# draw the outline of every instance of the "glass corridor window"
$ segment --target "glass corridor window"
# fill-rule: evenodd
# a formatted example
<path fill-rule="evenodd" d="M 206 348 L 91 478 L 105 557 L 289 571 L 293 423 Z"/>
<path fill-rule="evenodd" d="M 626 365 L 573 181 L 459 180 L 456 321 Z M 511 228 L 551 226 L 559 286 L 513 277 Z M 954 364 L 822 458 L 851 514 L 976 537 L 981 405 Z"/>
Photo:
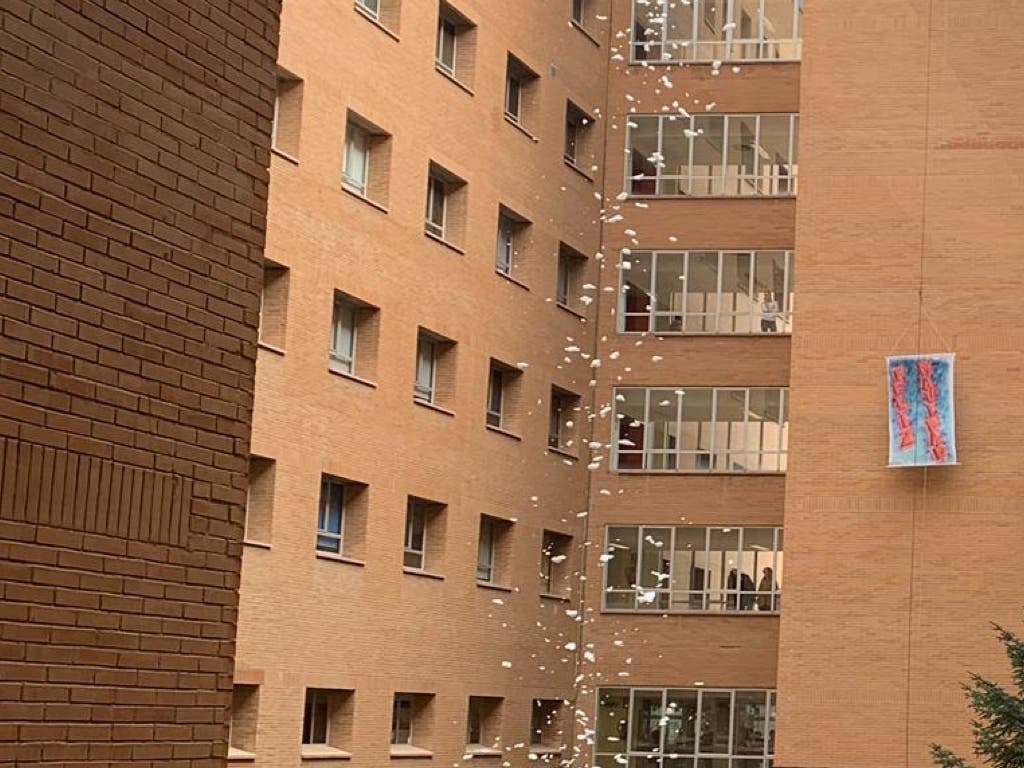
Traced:
<path fill-rule="evenodd" d="M 787 197 L 797 194 L 798 146 L 799 115 L 791 113 L 773 114 L 710 114 L 685 117 L 678 115 L 632 115 L 627 121 L 626 192 L 634 196 L 693 197 Z"/>
<path fill-rule="evenodd" d="M 600 688 L 598 692 L 595 763 L 598 768 L 617 768 L 626 764 L 632 768 L 720 768 L 739 768 L 771 768 L 775 749 L 776 696 L 773 690 L 622 688 Z"/>
<path fill-rule="evenodd" d="M 626 333 L 682 334 L 687 333 L 741 334 L 791 333 L 793 304 L 793 253 L 789 251 L 738 251 L 648 252 L 639 251 L 623 257 L 620 292 L 619 331 Z"/>
<path fill-rule="evenodd" d="M 780 611 L 783 562 L 783 529 L 770 527 L 640 526 L 608 526 L 606 534 L 604 577 L 604 610 L 654 612 L 725 612 L 771 613 Z"/>
<path fill-rule="evenodd" d="M 798 61 L 801 56 L 801 31 L 804 0 L 691 0 L 685 3 L 678 0 L 633 0 L 632 57 L 634 62 L 662 63 L 728 61 Z"/>
<path fill-rule="evenodd" d="M 788 446 L 788 390 L 780 388 L 619 388 L 615 390 L 614 447 L 613 469 L 620 471 L 680 472 L 785 472 Z"/>

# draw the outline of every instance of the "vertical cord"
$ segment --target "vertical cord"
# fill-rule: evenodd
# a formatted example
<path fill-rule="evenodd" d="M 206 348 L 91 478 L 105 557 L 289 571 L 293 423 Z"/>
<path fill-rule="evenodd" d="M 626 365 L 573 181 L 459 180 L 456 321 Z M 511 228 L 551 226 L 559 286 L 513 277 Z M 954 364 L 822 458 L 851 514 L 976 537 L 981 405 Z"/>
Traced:
<path fill-rule="evenodd" d="M 921 232 L 920 239 L 917 328 L 917 354 L 922 354 L 924 307 L 924 300 L 928 191 L 930 148 L 930 109 L 933 1 L 928 0 L 926 27 L 927 31 L 927 43 L 925 77 L 924 132 L 924 160 L 920 224 Z M 905 768 L 909 768 L 911 744 L 911 722 L 912 652 L 918 519 L 927 509 L 928 470 L 927 466 L 922 468 L 920 504 L 915 500 L 912 511 L 910 555 L 910 567 L 908 593 L 908 614 L 906 640 L 905 749 Z"/>

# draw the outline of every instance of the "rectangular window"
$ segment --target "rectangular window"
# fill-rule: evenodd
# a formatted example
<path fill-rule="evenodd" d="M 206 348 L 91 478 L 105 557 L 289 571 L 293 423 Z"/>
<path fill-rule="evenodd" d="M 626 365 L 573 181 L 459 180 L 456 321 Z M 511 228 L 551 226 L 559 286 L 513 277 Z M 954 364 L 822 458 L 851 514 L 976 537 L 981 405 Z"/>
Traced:
<path fill-rule="evenodd" d="M 394 694 L 391 735 L 391 745 L 405 745 L 412 744 L 413 732 L 414 696 L 410 694 Z"/>
<path fill-rule="evenodd" d="M 648 612 L 778 612 L 781 608 L 781 589 L 784 567 L 782 528 L 755 527 L 653 526 L 610 526 L 607 530 L 604 573 L 604 609 L 609 610 Z"/>
<path fill-rule="evenodd" d="M 512 522 L 487 515 L 481 515 L 479 531 L 478 549 L 477 580 L 486 583 L 500 583 L 505 576 L 508 562 L 508 553 L 510 549 Z"/>
<path fill-rule="evenodd" d="M 553 386 L 551 390 L 549 414 L 548 447 L 563 450 L 570 450 L 574 444 L 575 425 L 576 415 L 579 410 L 579 396 L 566 390 Z"/>
<path fill-rule="evenodd" d="M 439 9 L 436 54 L 436 67 L 439 71 L 463 85 L 468 87 L 472 86 L 474 72 L 476 43 L 476 25 L 451 5 L 442 1 Z"/>
<path fill-rule="evenodd" d="M 585 17 L 586 4 L 585 0 L 572 0 L 571 19 L 573 23 L 582 26 L 584 25 Z"/>
<path fill-rule="evenodd" d="M 564 158 L 566 162 L 575 167 L 581 167 L 593 164 L 593 151 L 591 145 L 591 134 L 594 121 L 588 114 L 569 100 L 566 105 L 566 117 Z"/>
<path fill-rule="evenodd" d="M 432 403 L 435 397 L 435 381 L 439 343 L 434 339 L 420 330 L 417 342 L 416 376 L 414 387 L 414 397 L 425 402 Z"/>
<path fill-rule="evenodd" d="M 673 0 L 633 0 L 633 24 L 632 47 L 634 62 L 662 63 L 728 61 L 798 61 L 801 57 L 801 31 L 804 0 L 693 0 L 684 4 Z"/>
<path fill-rule="evenodd" d="M 587 264 L 587 257 L 564 243 L 559 243 L 556 283 L 556 301 L 559 306 L 576 311 L 576 306 L 579 302 L 579 297 Z"/>
<path fill-rule="evenodd" d="M 356 5 L 371 16 L 376 19 L 380 11 L 380 0 L 356 0 Z"/>
<path fill-rule="evenodd" d="M 539 75 L 510 53 L 507 60 L 505 102 L 505 115 L 508 120 L 522 127 L 529 126 L 533 122 Z"/>
<path fill-rule="evenodd" d="M 615 406 L 613 468 L 619 471 L 744 473 L 749 472 L 776 473 L 785 472 L 788 447 L 788 390 L 781 388 L 710 388 L 677 387 L 673 388 L 620 388 L 615 390 Z"/>
<path fill-rule="evenodd" d="M 330 356 L 330 369 L 350 374 L 354 373 L 358 324 L 357 320 L 358 308 L 353 302 L 337 295 L 334 302 Z"/>
<path fill-rule="evenodd" d="M 234 684 L 232 694 L 232 704 L 229 725 L 229 743 L 228 756 L 229 760 L 251 760 L 255 758 L 256 738 L 258 718 L 259 685 Z"/>
<path fill-rule="evenodd" d="M 463 180 L 432 162 L 429 167 L 428 176 L 425 224 L 425 230 L 428 234 L 457 246 L 461 243 L 464 226 L 466 185 Z"/>
<path fill-rule="evenodd" d="M 792 332 L 794 271 L 793 251 L 725 251 L 661 252 L 635 251 L 623 258 L 620 280 L 619 332 L 630 333 L 687 334 L 767 334 Z"/>
<path fill-rule="evenodd" d="M 454 76 L 455 68 L 457 36 L 457 27 L 453 20 L 442 15 L 439 19 L 436 59 L 437 67 L 448 75 Z"/>
<path fill-rule="evenodd" d="M 507 374 L 507 370 L 492 361 L 489 377 L 489 382 L 487 416 L 487 425 L 501 429 L 503 422 L 505 381 Z"/>
<path fill-rule="evenodd" d="M 386 205 L 388 200 L 391 136 L 382 129 L 352 112 L 349 111 L 346 126 L 346 134 L 342 181 L 343 187 L 351 192 L 381 205 Z"/>
<path fill-rule="evenodd" d="M 498 223 L 496 257 L 496 267 L 498 271 L 506 275 L 511 273 L 515 243 L 514 235 L 516 227 L 516 222 L 504 212 L 500 212 Z"/>
<path fill-rule="evenodd" d="M 303 80 L 279 67 L 277 72 L 275 101 L 271 135 L 271 145 L 274 150 L 296 162 L 299 154 L 299 142 L 302 112 Z"/>
<path fill-rule="evenodd" d="M 602 688 L 598 690 L 598 707 L 595 752 L 597 766 L 614 765 L 621 760 L 633 765 L 658 765 L 662 755 L 672 754 L 674 764 L 689 765 L 699 755 L 698 765 L 725 766 L 730 764 L 744 768 L 771 768 L 774 759 L 776 720 L 776 696 L 773 690 L 720 689 Z"/>
<path fill-rule="evenodd" d="M 426 505 L 415 499 L 410 499 L 407 506 L 404 555 L 403 566 L 419 570 L 424 569 L 426 556 L 426 543 L 427 511 Z"/>
<path fill-rule="evenodd" d="M 568 579 L 569 571 L 569 561 L 572 543 L 572 537 L 566 534 L 545 530 L 543 532 L 541 558 L 541 592 L 546 595 L 567 596 L 571 593 L 571 585 Z"/>
<path fill-rule="evenodd" d="M 495 697 L 470 696 L 467 711 L 467 725 L 466 742 L 469 753 L 477 755 L 500 755 L 501 698 Z"/>
<path fill-rule="evenodd" d="M 302 745 L 324 745 L 328 744 L 329 720 L 328 691 L 309 689 L 306 692 L 306 698 L 303 723 Z"/>
<path fill-rule="evenodd" d="M 679 116 L 631 115 L 627 123 L 627 193 L 639 196 L 748 197 L 785 197 L 797 194 L 799 116 L 791 113 L 778 114 L 705 114 L 684 118 Z"/>
<path fill-rule="evenodd" d="M 318 517 L 316 549 L 320 551 L 341 554 L 343 550 L 346 484 L 342 481 L 334 478 L 322 478 Z"/>
<path fill-rule="evenodd" d="M 346 145 L 343 174 L 344 183 L 361 195 L 365 195 L 369 173 L 370 159 L 370 133 L 350 119 L 346 127 Z"/>
<path fill-rule="evenodd" d="M 561 699 L 533 699 L 531 710 L 530 733 L 529 745 L 532 754 L 556 754 L 561 752 L 565 735 L 565 705 Z"/>

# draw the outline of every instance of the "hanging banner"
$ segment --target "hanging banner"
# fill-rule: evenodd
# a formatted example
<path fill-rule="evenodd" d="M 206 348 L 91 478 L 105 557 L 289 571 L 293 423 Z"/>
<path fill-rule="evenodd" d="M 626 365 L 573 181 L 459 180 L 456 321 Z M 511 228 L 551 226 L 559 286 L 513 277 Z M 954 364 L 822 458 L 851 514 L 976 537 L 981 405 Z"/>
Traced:
<path fill-rule="evenodd" d="M 955 354 L 933 354 L 895 357 L 887 357 L 889 400 L 889 467 L 940 466 L 957 464 L 955 437 L 955 414 L 953 398 L 953 382 Z"/>

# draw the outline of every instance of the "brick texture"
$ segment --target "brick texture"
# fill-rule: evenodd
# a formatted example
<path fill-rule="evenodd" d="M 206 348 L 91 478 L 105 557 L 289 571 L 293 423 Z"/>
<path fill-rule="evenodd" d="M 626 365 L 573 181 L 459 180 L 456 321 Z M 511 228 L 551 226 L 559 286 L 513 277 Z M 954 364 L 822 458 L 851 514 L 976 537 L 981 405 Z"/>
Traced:
<path fill-rule="evenodd" d="M 0 764 L 220 766 L 226 751 L 243 515 L 267 198 L 279 6 L 278 0 L 225 0 L 209 3 L 169 0 L 6 0 L 0 17 L 0 591 Z"/>

